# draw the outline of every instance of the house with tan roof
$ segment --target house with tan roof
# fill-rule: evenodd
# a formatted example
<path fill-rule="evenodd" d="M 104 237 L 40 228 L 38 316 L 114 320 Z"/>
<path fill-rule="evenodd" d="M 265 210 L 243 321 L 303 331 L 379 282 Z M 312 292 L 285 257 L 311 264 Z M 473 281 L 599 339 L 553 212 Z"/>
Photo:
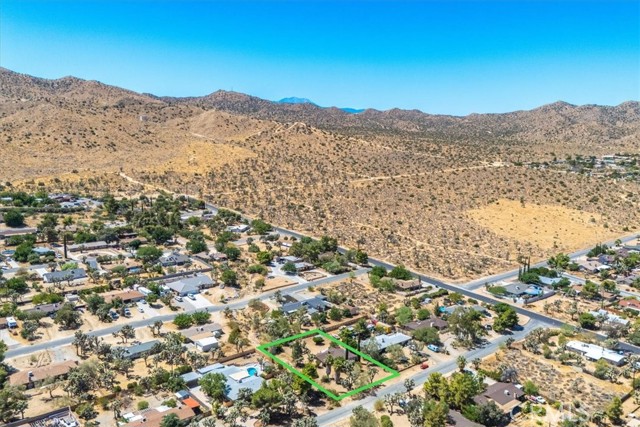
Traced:
<path fill-rule="evenodd" d="M 26 386 L 26 388 L 33 388 L 41 384 L 45 380 L 49 378 L 57 379 L 61 379 L 67 375 L 73 368 L 77 367 L 78 363 L 77 361 L 63 361 L 65 362 L 54 363 L 44 366 L 27 370 L 21 370 L 9 376 L 8 380 L 10 385 L 15 386 Z"/>
<path fill-rule="evenodd" d="M 145 299 L 145 294 L 137 290 L 127 289 L 129 290 L 121 290 L 113 291 L 101 294 L 104 299 L 106 303 L 111 303 L 115 299 L 120 299 L 126 304 L 140 301 Z"/>

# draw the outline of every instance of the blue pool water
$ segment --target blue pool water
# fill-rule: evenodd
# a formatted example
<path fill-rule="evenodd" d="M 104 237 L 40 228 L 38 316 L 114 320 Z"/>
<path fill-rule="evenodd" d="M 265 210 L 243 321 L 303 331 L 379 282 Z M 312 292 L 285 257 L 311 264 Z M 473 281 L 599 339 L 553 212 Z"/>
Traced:
<path fill-rule="evenodd" d="M 258 372 L 256 368 L 251 367 L 247 369 L 248 374 L 252 376 L 257 376 L 258 374 Z"/>

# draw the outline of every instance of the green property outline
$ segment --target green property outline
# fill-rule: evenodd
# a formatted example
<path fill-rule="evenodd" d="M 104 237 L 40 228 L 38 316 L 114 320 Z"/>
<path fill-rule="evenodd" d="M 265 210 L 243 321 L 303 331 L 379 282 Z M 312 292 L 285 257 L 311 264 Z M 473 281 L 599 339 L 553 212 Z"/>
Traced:
<path fill-rule="evenodd" d="M 306 381 L 333 399 L 338 401 L 363 391 L 367 390 L 387 381 L 400 376 L 399 372 L 387 366 L 358 350 L 335 338 L 329 334 L 319 329 L 315 329 L 258 346 L 256 349 L 288 370 Z M 381 368 L 386 372 L 391 374 L 376 381 L 340 395 L 336 395 L 288 363 L 268 351 L 267 349 L 285 343 L 301 338 L 307 337 L 313 335 L 320 335 L 341 347 L 344 348 Z"/>

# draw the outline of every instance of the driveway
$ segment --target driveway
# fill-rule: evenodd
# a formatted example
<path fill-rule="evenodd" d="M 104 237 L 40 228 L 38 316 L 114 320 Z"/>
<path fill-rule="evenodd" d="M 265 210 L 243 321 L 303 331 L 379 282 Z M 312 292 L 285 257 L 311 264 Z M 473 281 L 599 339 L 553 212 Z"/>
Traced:
<path fill-rule="evenodd" d="M 203 296 L 199 294 L 195 295 L 196 300 L 193 300 L 188 297 L 184 297 L 183 303 L 186 310 L 206 310 L 209 308 L 215 306 Z"/>
<path fill-rule="evenodd" d="M 20 342 L 15 340 L 8 329 L 4 329 L 0 330 L 0 340 L 4 341 L 6 345 L 7 345 L 9 349 L 18 347 L 22 344 Z"/>

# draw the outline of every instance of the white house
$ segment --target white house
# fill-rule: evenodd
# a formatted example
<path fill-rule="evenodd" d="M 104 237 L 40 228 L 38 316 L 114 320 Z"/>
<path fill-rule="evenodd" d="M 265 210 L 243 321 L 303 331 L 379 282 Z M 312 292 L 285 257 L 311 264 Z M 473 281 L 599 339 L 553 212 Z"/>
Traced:
<path fill-rule="evenodd" d="M 211 336 L 209 337 L 202 338 L 196 341 L 195 340 L 195 344 L 196 348 L 203 352 L 207 352 L 213 349 L 219 348 L 219 344 L 217 338 L 213 336 Z"/>
<path fill-rule="evenodd" d="M 626 357 L 624 355 L 597 345 L 572 340 L 566 343 L 566 348 L 572 351 L 582 354 L 589 360 L 596 361 L 603 359 L 608 362 L 617 366 L 623 365 L 626 361 Z"/>

